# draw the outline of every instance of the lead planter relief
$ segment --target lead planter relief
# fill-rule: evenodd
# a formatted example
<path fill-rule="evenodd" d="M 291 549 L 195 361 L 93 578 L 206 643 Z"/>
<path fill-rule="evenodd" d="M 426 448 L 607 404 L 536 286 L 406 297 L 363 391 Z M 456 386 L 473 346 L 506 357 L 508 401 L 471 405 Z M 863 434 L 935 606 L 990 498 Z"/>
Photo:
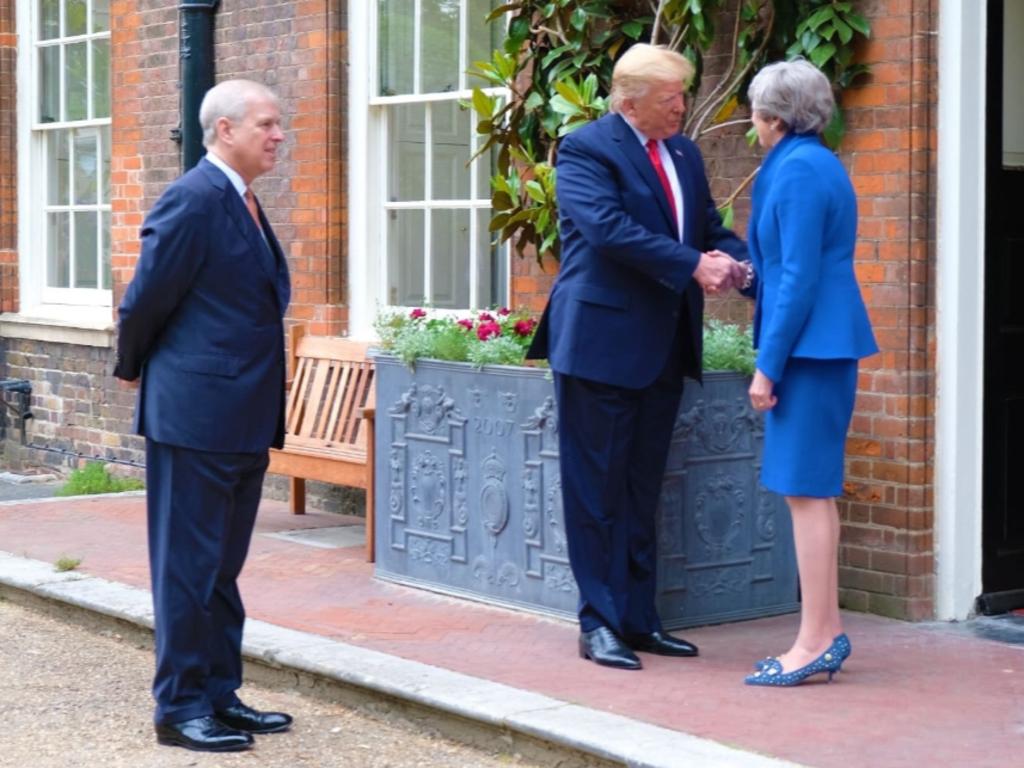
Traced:
<path fill-rule="evenodd" d="M 376 454 L 376 574 L 383 579 L 569 617 L 575 616 L 578 593 L 568 563 L 561 502 L 554 389 L 544 370 L 419 360 L 414 372 L 393 356 L 376 356 L 377 415 Z M 788 513 L 781 498 L 760 489 L 757 483 L 761 439 L 760 420 L 746 405 L 747 378 L 739 374 L 709 373 L 703 388 L 689 381 L 677 419 L 658 514 L 659 546 L 659 612 L 669 628 L 781 613 L 797 608 L 796 575 Z"/>

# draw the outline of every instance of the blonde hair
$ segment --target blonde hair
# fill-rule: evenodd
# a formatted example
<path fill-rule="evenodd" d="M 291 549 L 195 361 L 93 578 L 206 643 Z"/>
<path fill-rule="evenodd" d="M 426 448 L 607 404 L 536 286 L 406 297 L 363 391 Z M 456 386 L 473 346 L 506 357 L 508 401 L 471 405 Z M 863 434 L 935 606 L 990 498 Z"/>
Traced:
<path fill-rule="evenodd" d="M 610 108 L 612 112 L 620 112 L 624 101 L 641 97 L 646 94 L 651 84 L 658 82 L 677 82 L 685 86 L 689 84 L 695 72 L 693 64 L 683 55 L 664 46 L 658 46 L 642 43 L 637 43 L 630 47 L 620 58 L 616 64 L 613 71 L 610 99 Z"/>

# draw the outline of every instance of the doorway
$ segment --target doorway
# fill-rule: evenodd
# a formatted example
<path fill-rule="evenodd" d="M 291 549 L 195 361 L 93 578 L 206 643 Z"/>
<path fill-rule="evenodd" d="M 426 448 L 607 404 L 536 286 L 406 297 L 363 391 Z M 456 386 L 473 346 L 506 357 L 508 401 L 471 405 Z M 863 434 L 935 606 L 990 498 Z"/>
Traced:
<path fill-rule="evenodd" d="M 977 608 L 988 615 L 1024 606 L 1024 379 L 1018 374 L 1024 354 L 1024 214 L 1021 207 L 1024 202 L 1024 87 L 1024 0 L 988 0 L 987 109 L 986 107 L 985 302 L 982 513 L 982 591 Z"/>

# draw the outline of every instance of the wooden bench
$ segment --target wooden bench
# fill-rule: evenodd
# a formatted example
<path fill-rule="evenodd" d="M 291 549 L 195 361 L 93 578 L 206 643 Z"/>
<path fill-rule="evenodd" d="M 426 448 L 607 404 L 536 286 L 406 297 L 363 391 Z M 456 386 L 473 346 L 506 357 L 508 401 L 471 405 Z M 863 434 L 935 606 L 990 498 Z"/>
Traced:
<path fill-rule="evenodd" d="M 271 449 L 269 472 L 290 477 L 290 507 L 293 514 L 305 514 L 305 480 L 311 480 L 366 489 L 366 556 L 369 563 L 374 561 L 374 366 L 366 357 L 369 344 L 336 337 L 307 336 L 303 325 L 295 325 L 290 329 L 289 386 L 286 399 L 285 440 L 283 449 Z"/>

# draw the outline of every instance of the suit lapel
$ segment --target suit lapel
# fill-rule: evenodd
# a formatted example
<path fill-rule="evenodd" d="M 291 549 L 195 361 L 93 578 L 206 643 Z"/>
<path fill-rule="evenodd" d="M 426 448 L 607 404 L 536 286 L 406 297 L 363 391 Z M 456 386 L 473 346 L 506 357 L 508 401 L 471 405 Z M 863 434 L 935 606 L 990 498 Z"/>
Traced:
<path fill-rule="evenodd" d="M 620 145 L 622 151 L 639 173 L 641 177 L 653 192 L 665 219 L 672 233 L 676 232 L 677 224 L 673 216 L 666 196 L 660 180 L 648 156 L 645 148 L 641 145 L 629 124 L 618 114 L 611 115 L 613 137 Z"/>
<path fill-rule="evenodd" d="M 277 292 L 280 306 L 283 312 L 290 302 L 290 278 L 286 258 L 273 230 L 263 211 L 262 206 L 258 205 L 260 218 L 266 238 L 265 246 L 272 254 L 276 271 L 275 285 Z"/>
<path fill-rule="evenodd" d="M 693 179 L 693 173 L 690 161 L 686 153 L 686 144 L 678 136 L 667 139 L 666 144 L 675 169 L 682 199 L 683 213 L 683 242 L 690 244 L 694 230 L 692 224 L 698 221 L 703 212 L 697 208 L 697 201 L 694 192 L 698 185 Z"/>

